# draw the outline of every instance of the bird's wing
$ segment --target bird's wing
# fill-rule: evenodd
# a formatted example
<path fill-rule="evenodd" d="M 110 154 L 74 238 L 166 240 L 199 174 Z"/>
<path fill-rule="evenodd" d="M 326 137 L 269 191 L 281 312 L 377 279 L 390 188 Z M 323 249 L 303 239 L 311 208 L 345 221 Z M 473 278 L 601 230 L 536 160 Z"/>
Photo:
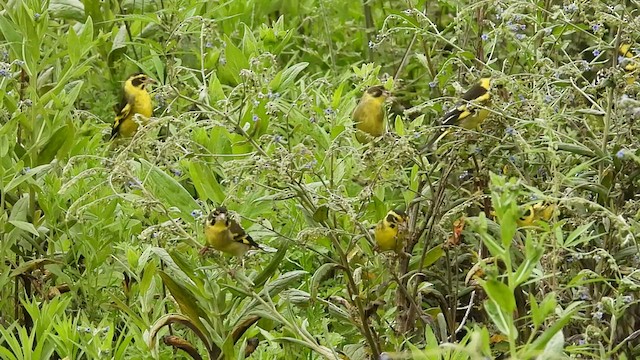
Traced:
<path fill-rule="evenodd" d="M 465 93 L 461 96 L 462 101 L 457 104 L 455 108 L 445 114 L 442 119 L 442 125 L 453 125 L 463 119 L 475 114 L 477 108 L 473 106 L 472 102 L 475 103 L 482 103 L 490 99 L 490 94 L 487 89 L 477 83 Z"/>
<path fill-rule="evenodd" d="M 119 128 L 123 120 L 127 118 L 131 114 L 133 107 L 129 98 L 125 95 L 122 100 L 119 106 L 115 109 L 117 114 L 116 115 L 113 126 L 112 131 L 111 137 L 112 139 L 118 134 Z"/>
<path fill-rule="evenodd" d="M 261 248 L 261 246 L 254 241 L 236 221 L 232 220 L 229 227 L 229 230 L 231 233 L 235 242 L 239 242 L 252 247 Z"/>

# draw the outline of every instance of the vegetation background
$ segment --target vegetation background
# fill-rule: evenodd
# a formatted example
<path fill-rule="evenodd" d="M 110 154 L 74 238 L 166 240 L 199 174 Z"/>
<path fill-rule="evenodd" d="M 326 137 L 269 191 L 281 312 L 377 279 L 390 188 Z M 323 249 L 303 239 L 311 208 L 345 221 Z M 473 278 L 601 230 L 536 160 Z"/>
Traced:
<path fill-rule="evenodd" d="M 353 359 L 610 358 L 638 358 L 639 203 L 636 198 L 640 160 L 637 142 L 639 107 L 634 58 L 618 56 L 619 44 L 631 44 L 634 57 L 640 24 L 637 1 L 575 0 L 434 1 L 248 0 L 208 1 L 184 0 L 8 0 L 0 3 L 0 357 L 4 359 L 122 359 L 171 358 Z M 203 216 L 220 203 L 233 210 L 254 239 L 280 250 L 275 254 L 257 253 L 240 261 L 219 255 L 200 257 Z M 463 90 L 483 76 L 494 78 L 492 114 L 479 132 L 458 130 L 441 140 L 434 154 L 418 151 L 438 129 L 437 120 Z M 107 142 L 124 78 L 139 70 L 160 81 L 153 89 L 156 116 L 129 141 Z M 388 112 L 390 134 L 364 147 L 356 142 L 350 115 L 363 89 L 382 82 L 397 98 Z M 410 219 L 405 248 L 410 257 L 374 253 L 368 228 L 397 206 L 407 209 Z M 516 222 L 526 207 L 541 201 L 557 206 L 553 219 L 522 227 Z"/>

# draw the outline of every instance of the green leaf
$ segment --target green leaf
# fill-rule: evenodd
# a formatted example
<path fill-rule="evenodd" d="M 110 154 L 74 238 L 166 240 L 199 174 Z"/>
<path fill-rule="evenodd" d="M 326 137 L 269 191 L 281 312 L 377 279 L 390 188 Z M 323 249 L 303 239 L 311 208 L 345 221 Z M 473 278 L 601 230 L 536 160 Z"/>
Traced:
<path fill-rule="evenodd" d="M 484 303 L 485 310 L 491 319 L 494 324 L 503 334 L 507 335 L 511 334 L 512 324 L 511 316 L 503 311 L 494 301 L 490 300 L 486 300 Z"/>
<path fill-rule="evenodd" d="M 166 273 L 162 271 L 159 274 L 167 288 L 168 289 L 183 313 L 191 320 L 202 333 L 207 333 L 206 328 L 201 321 L 200 318 L 204 319 L 209 322 L 207 313 L 198 303 L 198 301 L 193 294 L 178 282 L 175 281 Z"/>
<path fill-rule="evenodd" d="M 250 65 L 248 60 L 244 53 L 239 48 L 234 45 L 229 37 L 225 36 L 226 47 L 225 48 L 225 59 L 226 63 L 219 68 L 218 75 L 222 82 L 234 86 L 236 86 L 243 81 L 240 76 L 240 71 L 243 69 L 249 69 Z"/>
<path fill-rule="evenodd" d="M 571 232 L 567 237 L 560 245 L 566 248 L 572 248 L 576 246 L 589 241 L 598 237 L 597 235 L 593 236 L 587 236 L 581 237 L 581 235 L 587 231 L 595 223 L 593 221 L 586 224 L 580 226 Z"/>
<path fill-rule="evenodd" d="M 108 62 L 111 63 L 120 57 L 126 51 L 127 33 L 126 27 L 123 23 L 117 31 L 113 40 L 111 49 L 108 55 Z"/>
<path fill-rule="evenodd" d="M 279 72 L 272 80 L 269 85 L 272 91 L 276 92 L 285 90 L 293 84 L 295 80 L 299 73 L 303 71 L 310 63 L 305 62 L 295 64 Z"/>
<path fill-rule="evenodd" d="M 403 136 L 405 135 L 404 123 L 401 118 L 400 116 L 396 116 L 395 121 L 395 131 L 398 135 Z"/>
<path fill-rule="evenodd" d="M 68 20 L 75 20 L 81 22 L 85 21 L 85 11 L 84 6 L 82 2 L 78 0 L 50 0 L 48 9 L 50 14 L 51 18 L 63 19 Z"/>
<path fill-rule="evenodd" d="M 226 197 L 225 190 L 219 183 L 213 170 L 202 163 L 189 161 L 188 164 L 189 173 L 199 197 L 204 200 L 210 200 L 218 204 L 223 203 Z"/>
<path fill-rule="evenodd" d="M 498 304 L 502 310 L 506 313 L 511 313 L 515 310 L 516 306 L 515 299 L 513 292 L 507 285 L 499 281 L 495 280 L 487 280 L 482 285 L 490 299 Z"/>
<path fill-rule="evenodd" d="M 15 227 L 28 232 L 34 235 L 35 236 L 39 236 L 39 234 L 36 228 L 31 223 L 23 221 L 11 220 L 7 221 Z"/>
<path fill-rule="evenodd" d="M 309 297 L 313 300 L 311 301 L 315 300 L 322 281 L 326 279 L 327 275 L 338 267 L 338 264 L 334 263 L 325 263 L 319 267 L 313 275 L 311 279 L 309 287 L 311 292 Z"/>
<path fill-rule="evenodd" d="M 188 221 L 194 224 L 195 220 L 190 214 L 193 210 L 200 209 L 200 207 L 187 191 L 172 177 L 160 169 L 155 165 L 143 159 L 140 159 L 141 170 L 139 177 L 145 186 L 155 197 L 161 201 L 168 207 L 175 207 L 180 210 L 181 217 L 184 221 Z"/>

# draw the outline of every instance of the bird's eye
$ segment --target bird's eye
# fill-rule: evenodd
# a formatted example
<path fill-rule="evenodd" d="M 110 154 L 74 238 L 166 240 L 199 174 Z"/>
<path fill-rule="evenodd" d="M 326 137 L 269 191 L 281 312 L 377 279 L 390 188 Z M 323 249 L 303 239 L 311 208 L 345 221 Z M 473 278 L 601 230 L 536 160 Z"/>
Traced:
<path fill-rule="evenodd" d="M 396 224 L 392 223 L 390 225 L 391 228 L 395 228 L 396 226 Z"/>

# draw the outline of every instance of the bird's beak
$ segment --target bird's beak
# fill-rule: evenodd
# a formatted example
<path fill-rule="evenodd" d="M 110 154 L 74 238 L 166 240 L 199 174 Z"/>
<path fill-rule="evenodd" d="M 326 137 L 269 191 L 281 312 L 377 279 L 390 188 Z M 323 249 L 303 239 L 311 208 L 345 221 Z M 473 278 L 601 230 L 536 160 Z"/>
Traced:
<path fill-rule="evenodd" d="M 147 79 L 143 82 L 146 84 L 156 84 L 157 82 L 157 81 L 151 78 L 147 77 Z"/>
<path fill-rule="evenodd" d="M 226 213 L 221 213 L 216 216 L 216 221 L 226 221 L 227 218 Z"/>

